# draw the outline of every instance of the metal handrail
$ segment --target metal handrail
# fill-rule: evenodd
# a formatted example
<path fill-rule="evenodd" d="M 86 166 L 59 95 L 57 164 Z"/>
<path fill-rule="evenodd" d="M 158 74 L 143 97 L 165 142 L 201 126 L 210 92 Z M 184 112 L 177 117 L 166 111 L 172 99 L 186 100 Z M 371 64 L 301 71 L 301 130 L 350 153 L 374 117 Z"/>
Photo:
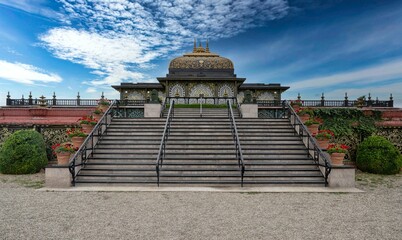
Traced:
<path fill-rule="evenodd" d="M 110 123 L 113 117 L 112 109 L 118 102 L 114 100 L 101 118 L 90 133 L 86 138 L 77 151 L 69 161 L 69 170 L 72 175 L 72 185 L 75 186 L 75 179 L 77 175 L 83 166 L 85 166 L 89 156 L 94 152 L 94 149 L 99 139 L 106 130 Z M 80 168 L 77 172 L 76 169 L 78 167 Z M 77 163 L 80 159 L 81 161 Z"/>
<path fill-rule="evenodd" d="M 307 144 L 303 141 L 306 146 L 308 150 L 308 155 L 312 157 L 318 166 L 326 168 L 323 174 L 325 179 L 325 186 L 328 186 L 328 177 L 330 173 L 332 168 L 331 164 L 327 158 L 323 153 L 323 152 L 316 141 L 316 140 L 310 133 L 307 129 L 307 128 L 300 119 L 288 101 L 284 101 L 283 106 L 287 108 L 289 114 L 288 118 L 290 119 L 291 123 L 295 129 L 302 138 L 307 136 Z M 310 150 L 313 150 L 313 154 L 310 153 Z M 320 159 L 322 159 L 323 163 L 320 162 Z M 293 123 L 292 120 L 292 116 L 293 118 Z"/>
<path fill-rule="evenodd" d="M 244 178 L 245 166 L 242 151 L 238 135 L 237 128 L 235 121 L 233 112 L 232 107 L 229 100 L 227 102 L 228 110 L 228 114 L 231 125 L 231 129 L 234 140 L 234 142 L 236 150 L 236 157 L 238 161 L 238 166 L 240 167 L 241 179 L 241 187 L 243 187 L 243 180 Z"/>
<path fill-rule="evenodd" d="M 167 117 L 163 133 L 161 140 L 160 146 L 156 162 L 157 183 L 159 187 L 160 177 L 160 167 L 161 169 L 163 165 L 163 161 L 165 157 L 165 153 L 166 145 L 167 140 L 170 133 L 170 128 L 171 122 L 173 118 L 174 114 L 174 104 L 175 104 L 174 100 L 173 100 L 170 106 Z"/>

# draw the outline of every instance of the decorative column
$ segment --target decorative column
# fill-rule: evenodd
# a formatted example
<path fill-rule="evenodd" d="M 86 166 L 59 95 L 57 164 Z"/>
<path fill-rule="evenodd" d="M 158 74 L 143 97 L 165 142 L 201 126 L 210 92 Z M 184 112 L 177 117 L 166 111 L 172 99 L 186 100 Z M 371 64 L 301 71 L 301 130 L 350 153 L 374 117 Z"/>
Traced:
<path fill-rule="evenodd" d="M 11 98 L 10 93 L 11 92 L 8 92 L 6 100 L 6 104 L 7 106 L 11 105 L 11 101 L 10 96 Z"/>
<path fill-rule="evenodd" d="M 325 105 L 325 98 L 324 93 L 322 93 L 321 100 L 321 106 L 324 107 Z"/>
<path fill-rule="evenodd" d="M 345 98 L 344 102 L 344 106 L 347 107 L 348 105 L 348 99 L 347 92 L 345 92 L 345 97 L 343 98 Z"/>

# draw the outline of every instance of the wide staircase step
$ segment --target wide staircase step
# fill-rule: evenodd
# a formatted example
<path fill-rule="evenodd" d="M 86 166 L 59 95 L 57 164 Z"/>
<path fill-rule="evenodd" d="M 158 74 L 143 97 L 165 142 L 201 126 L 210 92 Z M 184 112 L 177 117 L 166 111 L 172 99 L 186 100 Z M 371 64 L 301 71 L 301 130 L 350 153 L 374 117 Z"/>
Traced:
<path fill-rule="evenodd" d="M 223 108 L 212 109 L 208 108 L 203 109 L 201 117 L 199 109 L 184 108 L 175 108 L 170 134 L 167 141 L 165 156 L 160 172 L 160 186 L 240 186 L 241 180 L 239 167 L 227 109 Z M 290 123 L 288 119 L 247 119 L 241 118 L 238 109 L 233 109 L 245 163 L 244 186 L 324 186 L 325 181 L 317 165 L 312 158 L 308 155 L 308 151 Z M 164 111 L 165 117 L 159 118 L 127 119 L 114 119 L 99 142 L 91 156 L 76 178 L 76 185 L 100 185 L 117 184 L 122 185 L 157 186 L 156 163 L 166 118 L 167 109 Z"/>

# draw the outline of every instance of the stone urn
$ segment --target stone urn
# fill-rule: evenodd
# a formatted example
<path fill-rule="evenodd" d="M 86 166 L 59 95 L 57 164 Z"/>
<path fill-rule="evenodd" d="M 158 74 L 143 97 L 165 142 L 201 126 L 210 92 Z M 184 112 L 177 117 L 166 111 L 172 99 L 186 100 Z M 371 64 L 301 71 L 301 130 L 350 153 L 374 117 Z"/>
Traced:
<path fill-rule="evenodd" d="M 85 134 L 90 134 L 94 128 L 95 126 L 96 125 L 86 124 L 81 124 L 82 130 Z"/>
<path fill-rule="evenodd" d="M 68 165 L 70 159 L 71 153 L 69 152 L 61 152 L 56 154 L 57 157 L 58 165 Z"/>
<path fill-rule="evenodd" d="M 83 143 L 85 141 L 85 137 L 81 137 L 75 136 L 76 137 L 72 137 L 71 140 L 73 144 L 74 148 L 79 148 Z"/>
<path fill-rule="evenodd" d="M 320 148 L 323 149 L 327 149 L 329 145 L 329 139 L 323 139 L 321 140 L 317 139 L 317 143 Z"/>
<path fill-rule="evenodd" d="M 343 165 L 343 161 L 345 156 L 345 153 L 332 153 L 330 155 L 331 157 L 331 161 L 332 165 L 338 166 Z"/>
<path fill-rule="evenodd" d="M 307 126 L 308 131 L 312 134 L 315 133 L 316 133 L 318 132 L 319 124 L 313 124 L 309 126 Z"/>

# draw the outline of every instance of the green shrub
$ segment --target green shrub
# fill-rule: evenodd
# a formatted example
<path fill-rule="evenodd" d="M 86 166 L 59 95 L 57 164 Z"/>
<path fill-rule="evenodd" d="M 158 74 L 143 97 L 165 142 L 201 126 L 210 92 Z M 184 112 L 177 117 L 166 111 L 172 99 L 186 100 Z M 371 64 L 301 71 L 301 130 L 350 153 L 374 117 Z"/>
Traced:
<path fill-rule="evenodd" d="M 39 172 L 41 168 L 45 167 L 47 163 L 46 149 L 44 140 L 42 136 L 37 132 L 33 130 L 19 130 L 14 133 L 9 137 L 7 138 L 2 147 L 0 154 L 0 172 L 7 174 L 30 174 L 34 173 Z"/>
<path fill-rule="evenodd" d="M 358 146 L 357 151 L 356 163 L 358 168 L 363 171 L 372 173 L 381 174 L 394 174 L 399 172 L 400 168 L 399 160 L 400 154 L 397 148 L 389 141 L 383 137 L 377 136 L 372 136 L 367 138 Z"/>

